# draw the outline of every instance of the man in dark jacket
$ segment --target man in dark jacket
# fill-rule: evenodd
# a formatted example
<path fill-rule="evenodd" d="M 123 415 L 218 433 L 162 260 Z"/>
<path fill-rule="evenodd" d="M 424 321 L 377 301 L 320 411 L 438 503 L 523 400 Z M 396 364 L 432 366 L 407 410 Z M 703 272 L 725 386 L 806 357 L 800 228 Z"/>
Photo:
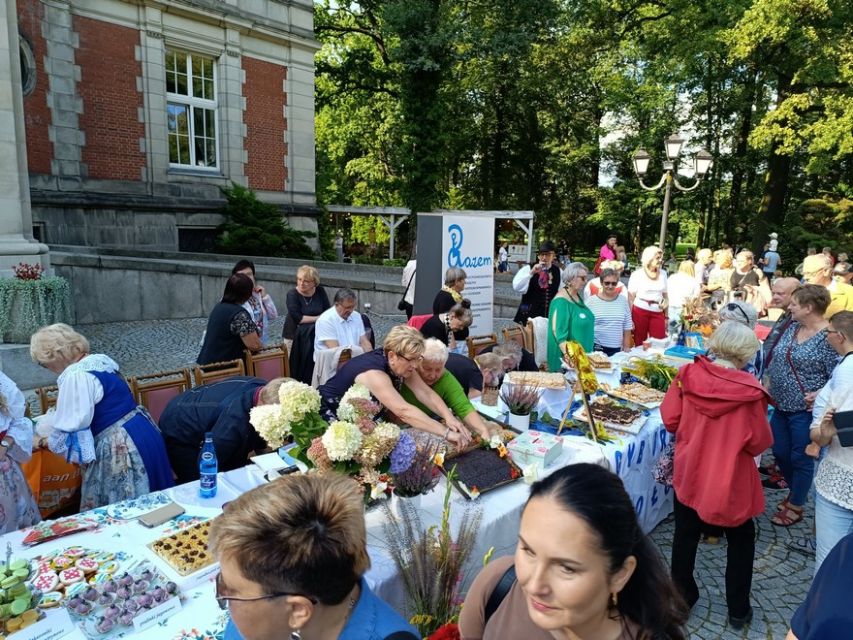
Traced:
<path fill-rule="evenodd" d="M 259 378 L 237 376 L 214 383 L 193 388 L 174 398 L 167 405 L 159 421 L 159 427 L 165 442 L 171 466 L 175 473 L 179 484 L 193 481 L 199 478 L 198 460 L 206 433 L 212 431 L 219 471 L 227 471 L 244 466 L 251 452 L 264 450 L 268 446 L 249 422 L 249 411 L 256 405 L 278 403 L 278 389 L 287 378 L 276 378 L 269 382 Z"/>

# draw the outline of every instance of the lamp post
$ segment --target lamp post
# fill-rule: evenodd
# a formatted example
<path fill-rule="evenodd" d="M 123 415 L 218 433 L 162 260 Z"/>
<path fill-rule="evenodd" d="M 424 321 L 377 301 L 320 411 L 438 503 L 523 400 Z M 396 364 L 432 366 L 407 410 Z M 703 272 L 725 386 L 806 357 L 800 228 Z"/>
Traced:
<path fill-rule="evenodd" d="M 684 141 L 677 134 L 673 134 L 665 140 L 665 149 L 667 160 L 663 164 L 664 173 L 659 182 L 654 186 L 650 187 L 643 184 L 643 178 L 647 172 L 651 157 L 644 149 L 640 149 L 634 154 L 633 161 L 636 174 L 641 187 L 648 191 L 655 191 L 665 184 L 665 189 L 659 245 L 662 252 L 665 248 L 664 244 L 667 230 L 672 185 L 681 192 L 688 192 L 697 188 L 713 163 L 713 156 L 703 148 L 694 155 L 694 167 L 697 178 L 695 184 L 689 187 L 682 186 L 677 180 L 677 162 Z"/>

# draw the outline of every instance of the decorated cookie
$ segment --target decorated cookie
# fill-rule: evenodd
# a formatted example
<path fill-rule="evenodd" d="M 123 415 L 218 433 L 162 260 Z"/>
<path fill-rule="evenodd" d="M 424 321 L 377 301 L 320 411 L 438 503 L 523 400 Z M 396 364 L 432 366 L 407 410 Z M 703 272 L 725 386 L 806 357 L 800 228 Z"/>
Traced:
<path fill-rule="evenodd" d="M 67 586 L 65 590 L 65 594 L 67 598 L 71 598 L 76 595 L 78 595 L 84 591 L 85 591 L 88 585 L 85 581 L 81 581 Z"/>
<path fill-rule="evenodd" d="M 38 608 L 47 609 L 57 607 L 61 602 L 63 597 L 62 593 L 55 591 L 49 591 L 42 594 L 41 599 L 38 604 Z"/>
<path fill-rule="evenodd" d="M 69 568 L 73 566 L 74 560 L 68 556 L 62 555 L 63 556 L 58 556 L 52 559 L 51 566 L 56 570 L 61 570 Z"/>
<path fill-rule="evenodd" d="M 118 562 L 114 561 L 108 561 L 101 565 L 98 572 L 103 573 L 112 574 L 117 572 L 120 566 Z"/>
<path fill-rule="evenodd" d="M 117 554 L 108 551 L 104 551 L 96 554 L 92 557 L 100 564 L 114 560 Z"/>
<path fill-rule="evenodd" d="M 68 547 L 63 554 L 72 558 L 80 558 L 86 554 L 86 548 L 79 546 Z"/>
<path fill-rule="evenodd" d="M 111 578 L 111 574 L 101 571 L 98 572 L 88 578 L 88 582 L 95 585 L 104 583 Z"/>
<path fill-rule="evenodd" d="M 98 562 L 92 558 L 84 557 L 76 561 L 75 566 L 83 570 L 87 574 L 93 573 L 98 570 L 99 566 Z"/>
<path fill-rule="evenodd" d="M 59 572 L 59 580 L 65 585 L 69 585 L 80 582 L 84 579 L 84 572 L 80 569 L 76 567 L 72 567 Z"/>
<path fill-rule="evenodd" d="M 38 590 L 44 592 L 54 591 L 59 585 L 60 581 L 58 575 L 52 571 L 46 571 L 36 575 L 32 582 L 33 587 Z"/>

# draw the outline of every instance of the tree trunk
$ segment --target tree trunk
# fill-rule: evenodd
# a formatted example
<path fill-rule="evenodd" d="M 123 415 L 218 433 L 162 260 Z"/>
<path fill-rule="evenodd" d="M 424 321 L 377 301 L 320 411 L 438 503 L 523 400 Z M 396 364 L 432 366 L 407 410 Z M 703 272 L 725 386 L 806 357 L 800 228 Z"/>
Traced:
<path fill-rule="evenodd" d="M 792 163 L 791 156 L 777 154 L 779 144 L 772 144 L 764 187 L 764 192 L 759 209 L 754 232 L 753 245 L 761 248 L 771 228 L 781 228 L 784 221 L 784 209 L 787 192 L 787 185 Z M 777 106 L 782 104 L 789 94 L 791 83 L 791 76 L 780 75 L 778 82 Z"/>

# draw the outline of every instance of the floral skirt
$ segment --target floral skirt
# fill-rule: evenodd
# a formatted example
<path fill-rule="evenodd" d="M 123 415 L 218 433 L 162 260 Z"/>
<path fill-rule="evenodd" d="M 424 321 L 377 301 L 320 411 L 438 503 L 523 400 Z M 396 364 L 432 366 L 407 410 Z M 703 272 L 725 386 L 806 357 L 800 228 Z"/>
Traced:
<path fill-rule="evenodd" d="M 107 428 L 95 437 L 95 460 L 84 468 L 81 495 L 81 511 L 89 510 L 98 507 L 141 496 L 150 492 L 148 475 L 142 458 L 130 435 L 123 426 L 113 426 Z"/>
<path fill-rule="evenodd" d="M 13 460 L 7 455 L 0 463 L 0 535 L 33 525 L 41 521 L 41 518 L 38 507 L 21 469 L 19 464 Z"/>

